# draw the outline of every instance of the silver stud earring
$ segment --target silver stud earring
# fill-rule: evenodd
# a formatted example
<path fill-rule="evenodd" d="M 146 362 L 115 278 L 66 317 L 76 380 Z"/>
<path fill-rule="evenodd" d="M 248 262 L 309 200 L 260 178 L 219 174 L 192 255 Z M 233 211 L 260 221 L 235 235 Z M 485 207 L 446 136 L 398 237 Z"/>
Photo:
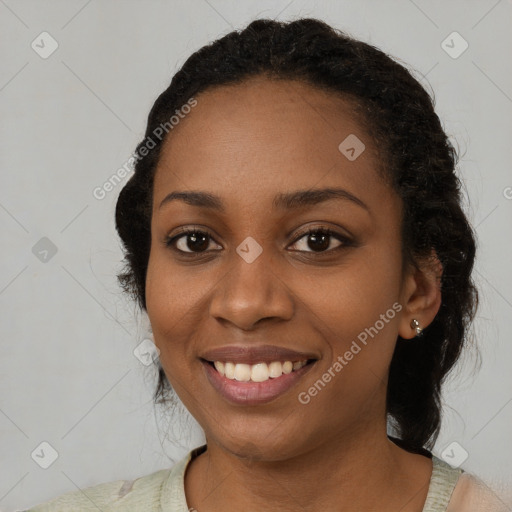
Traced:
<path fill-rule="evenodd" d="M 410 322 L 410 327 L 416 331 L 416 335 L 419 336 L 422 334 L 423 330 L 420 326 L 419 322 L 416 319 L 412 319 L 411 324 Z"/>

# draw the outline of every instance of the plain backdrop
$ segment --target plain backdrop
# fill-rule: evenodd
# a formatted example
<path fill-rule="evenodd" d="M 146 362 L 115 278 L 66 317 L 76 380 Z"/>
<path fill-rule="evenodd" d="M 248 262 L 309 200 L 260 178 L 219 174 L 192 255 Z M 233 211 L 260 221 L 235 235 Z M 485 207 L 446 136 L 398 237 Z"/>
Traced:
<path fill-rule="evenodd" d="M 440 457 L 447 448 L 464 460 L 461 467 L 476 474 L 505 496 L 512 480 L 512 322 L 511 226 L 512 214 L 511 132 L 512 125 L 511 0 L 448 1 L 400 0 L 359 1 L 109 0 L 0 0 L 0 122 L 0 228 L 1 232 L 0 271 L 1 351 L 0 363 L 0 510 L 11 511 L 39 503 L 62 493 L 107 481 L 135 478 L 169 466 L 203 441 L 202 431 L 182 409 L 172 422 L 151 401 L 156 379 L 155 365 L 144 365 L 133 352 L 148 335 L 148 322 L 119 290 L 115 276 L 123 258 L 114 226 L 114 208 L 121 184 L 100 200 L 92 194 L 125 163 L 143 136 L 148 109 L 186 58 L 201 46 L 260 16 L 289 20 L 305 16 L 317 17 L 381 48 L 415 70 L 416 76 L 435 92 L 438 113 L 462 155 L 458 171 L 463 178 L 468 196 L 466 211 L 477 232 L 479 243 L 475 276 L 482 298 L 474 331 L 483 361 L 478 372 L 475 351 L 468 351 L 444 389 L 444 424 L 434 452 Z"/>

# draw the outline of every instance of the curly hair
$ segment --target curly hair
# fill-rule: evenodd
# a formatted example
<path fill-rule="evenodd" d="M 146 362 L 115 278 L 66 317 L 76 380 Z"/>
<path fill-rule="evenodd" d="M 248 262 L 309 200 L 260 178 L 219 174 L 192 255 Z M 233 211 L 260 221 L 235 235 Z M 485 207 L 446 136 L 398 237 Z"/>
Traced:
<path fill-rule="evenodd" d="M 289 22 L 261 19 L 253 21 L 242 31 L 233 31 L 193 53 L 174 76 L 168 88 L 158 97 L 149 113 L 145 138 L 137 147 L 134 173 L 121 191 L 116 206 L 116 227 L 124 247 L 125 265 L 117 277 L 122 288 L 146 311 L 145 283 L 150 249 L 154 173 L 165 137 L 154 141 L 151 151 L 146 151 L 148 138 L 191 98 L 212 87 L 240 83 L 254 76 L 299 81 L 348 99 L 356 109 L 358 118 L 373 140 L 379 152 L 383 174 L 404 203 L 401 229 L 403 262 L 415 266 L 434 251 L 443 267 L 441 282 L 442 302 L 434 321 L 424 331 L 420 342 L 406 342 L 399 335 L 389 370 L 386 404 L 388 420 L 398 435 L 400 444 L 409 451 L 418 452 L 433 447 L 439 434 L 441 422 L 441 386 L 460 355 L 478 304 L 478 293 L 471 276 L 476 250 L 475 234 L 462 209 L 461 183 L 455 172 L 457 154 L 443 129 L 434 109 L 434 100 L 407 69 L 378 48 L 357 40 L 317 19 L 308 18 Z M 154 402 L 162 403 L 171 387 L 160 364 Z"/>

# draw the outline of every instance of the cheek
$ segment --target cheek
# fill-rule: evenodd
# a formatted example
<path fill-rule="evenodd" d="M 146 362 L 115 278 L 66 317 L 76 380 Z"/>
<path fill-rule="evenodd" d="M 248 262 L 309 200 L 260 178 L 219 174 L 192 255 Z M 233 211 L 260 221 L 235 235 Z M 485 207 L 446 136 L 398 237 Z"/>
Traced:
<path fill-rule="evenodd" d="M 347 363 L 344 372 L 355 379 L 363 378 L 367 372 L 361 372 L 362 367 L 384 379 L 393 352 L 398 332 L 398 319 L 402 306 L 399 302 L 400 292 L 400 258 L 394 250 L 385 250 L 381 245 L 381 250 L 364 249 L 344 267 L 332 272 L 328 279 L 322 279 L 321 285 L 314 286 L 314 280 L 308 281 L 302 292 L 307 299 L 308 309 L 313 310 L 315 314 L 310 316 L 310 321 L 314 323 L 328 343 L 331 353 L 327 355 L 327 366 L 331 365 L 340 355 Z"/>
<path fill-rule="evenodd" d="M 398 302 L 398 274 L 395 265 L 385 258 L 372 258 L 368 255 L 333 275 L 315 288 L 312 281 L 304 290 L 304 297 L 308 297 L 309 303 L 304 310 L 307 320 L 324 339 L 324 359 L 313 379 L 299 390 L 304 400 L 311 400 L 307 406 L 313 415 L 323 416 L 326 407 L 331 408 L 331 422 L 349 423 L 384 403 L 386 390 L 387 377 L 398 331 L 398 320 L 401 306 Z"/>
<path fill-rule="evenodd" d="M 149 261 L 146 282 L 146 299 L 147 311 L 152 327 L 155 343 L 160 351 L 160 358 L 165 368 L 175 367 L 179 370 L 184 367 L 183 363 L 193 348 L 190 338 L 200 310 L 205 290 L 196 290 L 178 269 L 174 268 L 165 261 L 165 256 L 151 256 Z"/>
<path fill-rule="evenodd" d="M 383 251 L 363 250 L 349 262 L 338 269 L 332 269 L 327 276 L 321 279 L 321 285 L 314 286 L 314 280 L 310 280 L 305 288 L 304 293 L 311 305 L 316 307 L 329 324 L 338 329 L 342 327 L 362 330 L 377 321 L 380 315 L 385 313 L 399 297 L 400 287 L 400 262 L 392 255 Z M 353 330 L 350 334 L 357 335 Z"/>

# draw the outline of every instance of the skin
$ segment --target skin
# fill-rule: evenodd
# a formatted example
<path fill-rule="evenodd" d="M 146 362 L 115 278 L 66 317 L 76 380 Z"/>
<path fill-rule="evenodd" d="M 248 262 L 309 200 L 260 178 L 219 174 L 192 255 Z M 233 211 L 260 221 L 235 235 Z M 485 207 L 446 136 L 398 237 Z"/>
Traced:
<path fill-rule="evenodd" d="M 388 369 L 398 335 L 410 340 L 416 334 L 409 324 L 414 317 L 425 328 L 434 318 L 440 306 L 440 267 L 423 261 L 418 269 L 402 268 L 400 229 L 403 209 L 399 198 L 378 173 L 379 155 L 347 101 L 303 83 L 254 78 L 241 84 L 210 89 L 197 96 L 198 106 L 175 128 L 165 142 L 155 176 L 151 227 L 152 241 L 146 284 L 147 310 L 166 375 L 183 402 L 205 431 L 208 450 L 190 463 L 184 480 L 188 506 L 203 512 L 232 510 L 383 511 L 421 512 L 427 494 L 432 465 L 430 458 L 406 452 L 387 439 L 385 403 Z M 252 406 L 233 405 L 222 398 L 209 384 L 199 357 L 205 350 L 230 344 L 255 345 L 270 344 L 315 354 L 319 361 L 294 387 L 270 403 Z M 298 394 L 313 385 L 350 346 L 360 332 L 373 324 L 396 302 L 403 308 L 306 406 L 298 402 Z M 295 210 L 272 209 L 272 199 L 279 193 L 326 187 L 344 188 L 366 204 L 367 210 L 348 200 L 336 199 Z M 179 234 L 179 227 L 197 227 L 212 234 L 207 249 L 192 261 L 166 246 L 166 237 Z M 177 200 L 158 208 L 164 197 L 172 191 L 198 190 L 221 196 L 226 212 L 216 212 Z M 354 242 L 345 246 L 332 236 L 327 250 L 316 252 L 302 229 L 328 227 Z M 356 134 L 367 148 L 355 161 L 349 161 L 337 147 L 350 134 Z M 235 250 L 250 235 L 264 250 L 250 265 Z M 185 235 L 174 245 L 192 254 Z"/>

